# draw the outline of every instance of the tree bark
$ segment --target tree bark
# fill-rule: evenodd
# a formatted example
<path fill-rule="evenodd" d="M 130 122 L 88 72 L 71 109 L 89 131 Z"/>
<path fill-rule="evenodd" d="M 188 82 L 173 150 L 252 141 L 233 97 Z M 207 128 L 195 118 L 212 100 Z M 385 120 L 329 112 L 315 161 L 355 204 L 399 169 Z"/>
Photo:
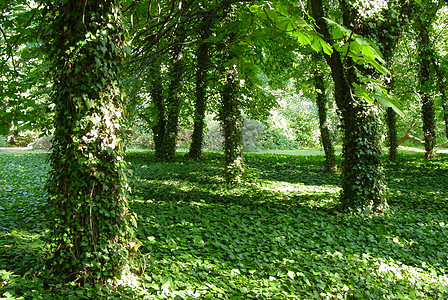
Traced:
<path fill-rule="evenodd" d="M 372 108 L 366 105 L 361 99 L 357 99 L 352 93 L 353 89 L 352 84 L 356 79 L 353 69 L 345 66 L 340 54 L 335 49 L 331 55 L 325 55 L 326 60 L 331 69 L 333 79 L 335 86 L 335 98 L 338 108 L 341 113 L 341 119 L 344 131 L 343 150 L 341 206 L 345 210 L 369 209 L 376 210 L 382 209 L 386 203 L 383 193 L 383 187 L 381 170 L 379 136 L 376 121 L 377 117 Z M 326 40 L 330 41 L 331 37 L 326 23 L 324 19 L 322 0 L 311 0 L 312 13 L 317 25 L 319 33 L 323 35 Z M 344 1 L 341 1 L 344 21 L 344 25 L 349 26 L 351 14 Z"/>
<path fill-rule="evenodd" d="M 327 119 L 327 102 L 326 91 L 323 74 L 319 70 L 315 70 L 314 84 L 317 91 L 316 101 L 318 109 L 319 123 L 321 138 L 322 145 L 324 149 L 325 155 L 325 171 L 330 172 L 336 172 L 337 168 L 337 164 L 334 151 L 333 143 L 331 137 Z"/>
<path fill-rule="evenodd" d="M 48 182 L 49 204 L 49 238 L 47 242 L 51 251 L 48 267 L 53 278 L 64 282 L 76 280 L 78 284 L 105 284 L 107 280 L 119 275 L 126 263 L 129 253 L 128 243 L 132 236 L 133 230 L 127 222 L 134 217 L 129 213 L 125 192 L 126 184 L 124 175 L 123 152 L 119 136 L 119 130 L 122 108 L 118 78 L 122 61 L 123 33 L 120 14 L 121 1 L 113 1 L 75 0 L 62 2 L 56 7 L 49 7 L 54 19 L 51 25 L 52 32 L 48 43 L 49 52 L 51 56 L 54 80 L 52 100 L 56 108 L 52 151 L 49 157 L 51 168 Z"/>

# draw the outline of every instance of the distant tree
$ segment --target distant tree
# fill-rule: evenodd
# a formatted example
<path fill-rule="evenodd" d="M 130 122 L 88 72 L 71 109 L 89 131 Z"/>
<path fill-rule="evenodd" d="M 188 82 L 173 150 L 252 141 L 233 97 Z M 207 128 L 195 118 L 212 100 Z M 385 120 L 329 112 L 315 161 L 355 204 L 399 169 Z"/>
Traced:
<path fill-rule="evenodd" d="M 56 112 L 54 123 L 55 128 L 52 151 L 49 157 L 51 168 L 48 182 L 49 204 L 49 230 L 48 241 L 51 254 L 48 260 L 48 266 L 53 279 L 65 282 L 75 281 L 79 284 L 105 284 L 107 280 L 117 277 L 124 269 L 130 254 L 138 248 L 138 243 L 134 240 L 132 223 L 135 217 L 129 211 L 126 196 L 126 184 L 122 145 L 119 134 L 122 115 L 121 98 L 122 94 L 118 80 L 122 61 L 124 37 L 121 16 L 122 1 L 74 0 L 74 1 L 47 1 L 46 22 L 51 23 L 45 35 L 52 65 L 52 73 L 54 81 L 52 99 Z"/>
<path fill-rule="evenodd" d="M 201 159 L 205 124 L 205 117 L 207 101 L 207 82 L 209 70 L 211 66 L 210 57 L 210 42 L 208 40 L 211 36 L 212 32 L 211 28 L 215 17 L 215 13 L 211 11 L 204 11 L 202 14 L 202 22 L 199 28 L 200 41 L 196 51 L 196 59 L 197 61 L 195 79 L 196 80 L 195 87 L 195 106 L 193 124 L 192 143 L 191 141 L 188 157 L 195 159 Z"/>
<path fill-rule="evenodd" d="M 421 101 L 422 109 L 423 130 L 425 150 L 425 158 L 430 160 L 433 156 L 434 148 L 436 142 L 435 121 L 435 115 L 434 100 L 431 94 L 431 85 L 433 81 L 430 74 L 431 58 L 433 55 L 431 47 L 431 43 L 429 33 L 432 20 L 427 17 L 425 19 L 425 14 L 417 4 L 413 6 L 414 25 L 417 35 L 418 52 L 419 72 L 419 92 Z"/>

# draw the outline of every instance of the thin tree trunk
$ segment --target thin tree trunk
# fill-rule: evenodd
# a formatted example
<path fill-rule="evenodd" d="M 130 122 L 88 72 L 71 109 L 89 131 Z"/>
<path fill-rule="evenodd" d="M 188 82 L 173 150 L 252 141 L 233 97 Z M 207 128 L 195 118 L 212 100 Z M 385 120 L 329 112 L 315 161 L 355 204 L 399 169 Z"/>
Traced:
<path fill-rule="evenodd" d="M 389 155 L 388 153 L 389 161 L 394 162 L 398 161 L 397 160 L 397 152 L 398 144 L 396 126 L 396 114 L 394 110 L 390 107 L 388 107 L 386 111 L 388 130 L 389 153 Z"/>
<path fill-rule="evenodd" d="M 155 157 L 160 160 L 165 160 L 166 156 L 165 146 L 164 139 L 165 141 L 166 114 L 164 102 L 164 98 L 162 81 L 160 71 L 160 65 L 155 68 L 151 68 L 152 75 L 151 86 L 151 90 L 150 90 L 155 112 L 155 123 L 152 128 L 153 133 L 153 137 L 155 149 Z"/>
<path fill-rule="evenodd" d="M 314 81 L 315 87 L 318 92 L 316 98 L 318 110 L 320 129 L 322 146 L 323 146 L 325 154 L 325 170 L 328 172 L 335 172 L 337 169 L 337 165 L 334 150 L 333 143 L 331 137 L 327 119 L 327 102 L 326 91 L 323 74 L 320 71 L 316 70 Z"/>

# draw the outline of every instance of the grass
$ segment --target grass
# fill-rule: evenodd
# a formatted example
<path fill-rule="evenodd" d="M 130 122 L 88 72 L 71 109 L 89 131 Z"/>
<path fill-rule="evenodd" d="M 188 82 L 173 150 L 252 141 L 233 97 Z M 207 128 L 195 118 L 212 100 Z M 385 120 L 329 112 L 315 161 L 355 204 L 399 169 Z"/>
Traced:
<path fill-rule="evenodd" d="M 47 299 L 63 298 L 68 299 L 98 298 L 119 299 L 192 299 L 196 298 L 213 299 L 448 299 L 448 202 L 446 188 L 448 181 L 448 154 L 441 153 L 431 162 L 424 161 L 421 153 L 408 151 L 399 155 L 399 164 L 385 164 L 389 211 L 376 215 L 348 215 L 335 212 L 340 186 L 338 175 L 322 173 L 323 156 L 317 155 L 246 154 L 245 158 L 248 168 L 246 183 L 240 186 L 227 188 L 223 186 L 221 153 L 207 153 L 204 161 L 196 162 L 179 157 L 171 163 L 157 163 L 150 152 L 132 152 L 127 157 L 133 167 L 131 206 L 138 216 L 142 271 L 139 279 L 125 278 L 126 288 L 102 296 L 94 289 L 55 291 L 45 290 L 39 272 L 46 273 L 42 266 L 43 249 L 41 237 L 46 233 L 42 212 L 46 196 L 43 188 L 48 168 L 45 162 L 45 153 L 17 152 L 0 152 L 0 232 L 0 298 Z"/>

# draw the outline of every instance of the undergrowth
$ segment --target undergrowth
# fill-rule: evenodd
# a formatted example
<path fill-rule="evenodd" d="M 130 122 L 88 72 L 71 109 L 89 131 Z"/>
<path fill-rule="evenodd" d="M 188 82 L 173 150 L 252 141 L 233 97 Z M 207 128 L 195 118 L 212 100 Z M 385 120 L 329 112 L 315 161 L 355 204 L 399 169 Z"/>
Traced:
<path fill-rule="evenodd" d="M 339 175 L 322 173 L 323 156 L 294 156 L 270 154 L 246 154 L 245 158 L 248 168 L 244 185 L 224 186 L 222 154 L 206 153 L 204 159 L 198 163 L 179 156 L 171 163 L 156 162 L 150 152 L 129 153 L 126 159 L 132 163 L 134 176 L 129 179 L 133 193 L 130 197 L 132 210 L 137 213 L 141 254 L 135 257 L 138 264 L 137 276 L 123 276 L 121 285 L 108 287 L 87 286 L 82 289 L 68 286 L 48 288 L 45 284 L 44 253 L 41 237 L 46 233 L 46 223 L 42 216 L 45 205 L 44 185 L 48 169 L 44 153 L 18 153 L 0 152 L 0 240 L 0 297 L 8 299 L 237 299 L 448 299 L 448 202 L 446 188 L 448 181 L 448 156 L 444 154 L 429 162 L 423 160 L 421 154 L 401 154 L 398 164 L 384 165 L 389 209 L 381 214 L 343 214 L 336 211 L 340 189 Z"/>

